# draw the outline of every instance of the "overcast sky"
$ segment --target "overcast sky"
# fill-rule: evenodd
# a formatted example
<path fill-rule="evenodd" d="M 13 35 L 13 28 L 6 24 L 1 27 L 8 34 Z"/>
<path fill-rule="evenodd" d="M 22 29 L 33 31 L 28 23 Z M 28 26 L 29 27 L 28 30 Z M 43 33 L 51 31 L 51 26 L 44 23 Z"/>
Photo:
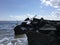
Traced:
<path fill-rule="evenodd" d="M 60 0 L 0 0 L 0 20 L 11 20 L 9 21 L 14 20 L 23 20 L 28 17 L 30 17 L 30 18 L 34 16 L 35 15 L 37 15 L 37 18 L 44 17 L 46 19 L 56 20 L 60 20 Z"/>

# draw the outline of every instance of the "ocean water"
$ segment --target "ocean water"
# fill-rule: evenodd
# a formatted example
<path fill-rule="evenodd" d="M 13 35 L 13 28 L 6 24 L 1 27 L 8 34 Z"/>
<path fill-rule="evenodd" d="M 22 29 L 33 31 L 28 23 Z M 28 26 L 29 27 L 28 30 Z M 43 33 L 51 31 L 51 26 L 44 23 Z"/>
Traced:
<path fill-rule="evenodd" d="M 15 33 L 13 29 L 14 29 L 15 26 L 21 24 L 21 22 L 20 21 L 16 22 L 18 21 L 0 21 L 0 45 L 27 45 L 27 38 L 19 38 L 15 39 L 14 36 L 15 38 L 15 34 L 13 33 Z"/>

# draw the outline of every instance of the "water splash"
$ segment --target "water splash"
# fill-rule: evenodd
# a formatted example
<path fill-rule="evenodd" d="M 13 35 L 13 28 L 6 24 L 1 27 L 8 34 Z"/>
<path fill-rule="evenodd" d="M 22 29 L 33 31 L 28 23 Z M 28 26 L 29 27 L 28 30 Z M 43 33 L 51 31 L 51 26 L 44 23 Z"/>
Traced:
<path fill-rule="evenodd" d="M 0 45 L 28 45 L 28 43 L 27 38 L 20 38 L 14 39 L 16 38 L 10 38 L 6 37 L 1 40 L 0 41 Z"/>

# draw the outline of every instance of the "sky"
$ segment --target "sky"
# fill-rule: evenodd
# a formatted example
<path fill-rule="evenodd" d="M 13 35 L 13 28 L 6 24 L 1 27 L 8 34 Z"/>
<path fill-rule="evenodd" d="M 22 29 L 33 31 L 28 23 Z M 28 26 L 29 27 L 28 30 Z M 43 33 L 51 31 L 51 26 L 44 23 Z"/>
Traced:
<path fill-rule="evenodd" d="M 39 18 L 43 17 L 45 19 L 56 20 L 60 20 L 60 0 L 0 0 L 0 21 L 5 21 L 5 20 L 9 21 L 16 20 L 23 20 L 27 18 L 27 17 L 31 18 L 35 16 L 36 14 L 37 16 L 35 17 Z"/>

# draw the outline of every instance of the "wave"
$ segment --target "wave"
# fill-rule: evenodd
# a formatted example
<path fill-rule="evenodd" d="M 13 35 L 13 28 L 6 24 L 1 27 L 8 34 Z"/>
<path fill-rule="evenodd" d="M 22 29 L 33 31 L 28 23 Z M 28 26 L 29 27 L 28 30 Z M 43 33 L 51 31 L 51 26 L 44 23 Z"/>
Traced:
<path fill-rule="evenodd" d="M 0 45 L 28 45 L 28 43 L 27 38 L 10 38 L 6 37 L 0 40 Z"/>

